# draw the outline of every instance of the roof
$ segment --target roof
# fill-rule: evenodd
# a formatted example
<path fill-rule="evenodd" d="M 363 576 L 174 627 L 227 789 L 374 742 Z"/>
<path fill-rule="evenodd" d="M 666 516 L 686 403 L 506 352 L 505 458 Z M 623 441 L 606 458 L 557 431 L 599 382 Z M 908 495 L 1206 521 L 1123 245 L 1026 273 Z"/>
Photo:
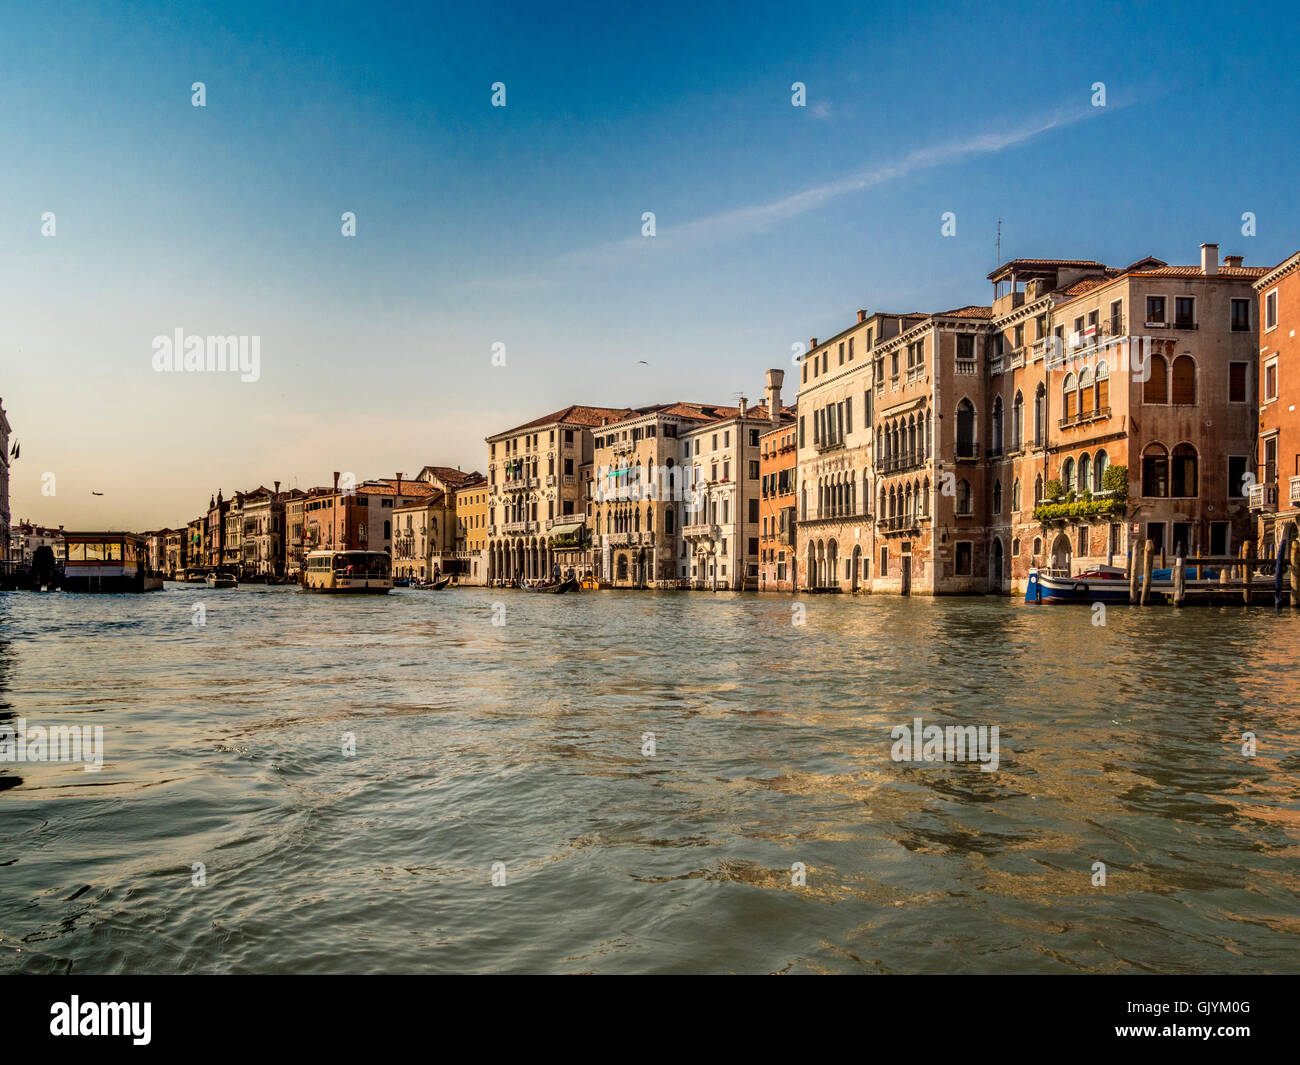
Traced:
<path fill-rule="evenodd" d="M 432 505 L 436 505 L 443 502 L 446 494 L 440 490 L 435 490 L 434 492 L 415 501 L 394 506 L 393 511 L 421 509 Z M 405 481 L 403 487 L 403 495 L 405 495 Z"/>
<path fill-rule="evenodd" d="M 937 313 L 934 317 L 950 317 L 980 319 L 992 319 L 992 306 L 969 305 L 956 309 Z"/>
<path fill-rule="evenodd" d="M 488 437 L 489 441 L 512 435 L 530 429 L 558 423 L 568 423 L 594 428 L 608 421 L 620 420 L 633 413 L 633 407 L 613 408 L 576 405 L 570 406 Z"/>
<path fill-rule="evenodd" d="M 1256 282 L 1256 287 L 1261 289 L 1270 285 L 1279 280 L 1284 276 L 1300 268 L 1300 251 L 1298 251 L 1270 270 Z"/>
<path fill-rule="evenodd" d="M 360 495 L 398 495 L 396 479 L 385 479 L 381 478 L 358 485 L 351 492 Z M 402 479 L 400 496 L 423 497 L 431 496 L 435 494 L 442 495 L 441 490 L 436 489 L 424 482 Z"/>
<path fill-rule="evenodd" d="M 483 479 L 483 475 L 477 471 L 465 472 L 460 469 L 446 466 L 424 465 L 414 479 L 419 481 L 427 471 L 446 485 L 454 488 L 473 481 Z"/>
<path fill-rule="evenodd" d="M 1080 268 L 1105 269 L 1105 264 L 1095 260 L 1041 259 L 1022 258 L 1007 261 L 1001 264 L 987 275 L 987 279 L 992 281 L 1008 277 L 1013 273 L 1020 275 L 1048 272 L 1060 268 Z"/>
<path fill-rule="evenodd" d="M 1125 271 L 1122 276 L 1161 277 L 1211 278 L 1215 276 L 1232 279 L 1243 279 L 1254 280 L 1270 272 L 1268 267 L 1235 267 L 1219 266 L 1217 274 L 1205 274 L 1200 266 L 1166 266 L 1156 269 Z"/>

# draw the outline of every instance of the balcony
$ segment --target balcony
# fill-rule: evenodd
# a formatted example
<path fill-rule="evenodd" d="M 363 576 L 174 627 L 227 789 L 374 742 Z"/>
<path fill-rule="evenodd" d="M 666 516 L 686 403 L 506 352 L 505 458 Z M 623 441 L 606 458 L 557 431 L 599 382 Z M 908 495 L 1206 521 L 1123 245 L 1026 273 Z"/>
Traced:
<path fill-rule="evenodd" d="M 846 507 L 825 507 L 813 515 L 800 520 L 799 525 L 804 526 L 813 526 L 830 523 L 864 522 L 871 520 L 871 515 L 867 510 L 856 511 Z"/>
<path fill-rule="evenodd" d="M 1289 504 L 1293 506 L 1300 505 L 1300 476 L 1289 478 Z"/>
<path fill-rule="evenodd" d="M 891 455 L 880 460 L 876 465 L 877 472 L 882 473 L 900 472 L 921 467 L 928 461 L 928 457 L 918 451 L 895 455 Z"/>
<path fill-rule="evenodd" d="M 1278 498 L 1277 483 L 1254 484 L 1250 489 L 1249 500 L 1249 510 L 1264 513 L 1273 513 L 1277 512 Z"/>
<path fill-rule="evenodd" d="M 967 359 L 960 358 L 956 360 L 956 367 L 955 371 L 957 375 L 966 376 L 972 376 L 976 374 L 977 370 L 977 362 L 975 358 Z"/>
<path fill-rule="evenodd" d="M 502 487 L 505 492 L 516 492 L 526 490 L 529 486 L 529 479 L 525 478 L 513 478 L 505 481 Z"/>
<path fill-rule="evenodd" d="M 815 451 L 822 453 L 842 449 L 845 447 L 843 438 L 841 437 L 828 441 L 827 440 L 815 441 L 813 446 Z"/>
<path fill-rule="evenodd" d="M 682 535 L 687 539 L 701 539 L 720 540 L 720 526 L 715 523 L 701 523 L 699 524 L 690 524 L 682 526 Z"/>
<path fill-rule="evenodd" d="M 507 535 L 528 533 L 535 530 L 535 523 L 530 521 L 524 521 L 506 522 L 501 527 L 504 534 Z"/>
<path fill-rule="evenodd" d="M 973 461 L 979 459 L 980 445 L 975 442 L 959 442 L 956 448 L 955 459 L 958 461 Z"/>
<path fill-rule="evenodd" d="M 557 476 L 553 474 L 548 474 L 545 481 L 547 487 L 554 487 L 557 483 Z"/>
<path fill-rule="evenodd" d="M 876 524 L 879 529 L 886 532 L 919 532 L 921 523 L 929 520 L 929 515 L 923 514 L 912 514 L 910 515 L 896 515 L 879 519 Z"/>

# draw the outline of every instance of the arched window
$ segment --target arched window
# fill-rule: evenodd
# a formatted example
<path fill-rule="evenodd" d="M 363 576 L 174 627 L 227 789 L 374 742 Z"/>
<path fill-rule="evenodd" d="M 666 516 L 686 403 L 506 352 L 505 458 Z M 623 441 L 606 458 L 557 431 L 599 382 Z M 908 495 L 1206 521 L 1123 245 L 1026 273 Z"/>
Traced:
<path fill-rule="evenodd" d="M 1064 488 L 1067 493 L 1075 488 L 1075 464 L 1073 458 L 1067 458 L 1064 462 L 1062 468 L 1062 474 L 1061 478 Z"/>
<path fill-rule="evenodd" d="M 930 483 L 927 476 L 923 483 L 921 499 L 922 501 L 922 514 L 928 517 L 930 514 Z"/>
<path fill-rule="evenodd" d="M 993 511 L 995 515 L 1000 515 L 1002 511 L 1002 488 L 1000 480 L 994 483 L 992 498 Z"/>
<path fill-rule="evenodd" d="M 971 501 L 970 484 L 964 477 L 958 481 L 956 489 L 956 509 L 958 514 L 962 515 L 971 514 Z"/>
<path fill-rule="evenodd" d="M 1034 418 L 1034 445 L 1042 445 L 1046 438 L 1045 428 L 1046 408 L 1046 386 L 1040 382 L 1036 390 Z"/>
<path fill-rule="evenodd" d="M 1093 410 L 1094 404 L 1093 380 L 1091 368 L 1085 367 L 1080 371 L 1079 384 L 1079 410 L 1081 415 L 1087 415 Z"/>
<path fill-rule="evenodd" d="M 1013 481 L 1011 501 L 1011 508 L 1013 513 L 1018 513 L 1021 508 L 1021 486 L 1020 481 L 1018 478 Z"/>
<path fill-rule="evenodd" d="M 1109 371 L 1107 363 L 1103 361 L 1097 365 L 1095 388 L 1095 405 L 1098 412 L 1107 411 L 1109 407 Z"/>
<path fill-rule="evenodd" d="M 991 445 L 994 454 L 1000 454 L 1003 448 L 1003 405 L 1000 395 L 994 401 L 992 410 Z"/>
<path fill-rule="evenodd" d="M 1023 441 L 1023 428 L 1024 400 L 1021 392 L 1017 390 L 1013 402 L 1011 437 L 1011 447 L 1019 450 Z"/>
<path fill-rule="evenodd" d="M 665 517 L 665 533 L 669 535 L 674 534 L 676 525 L 674 509 L 670 507 L 666 510 Z"/>
<path fill-rule="evenodd" d="M 1095 461 L 1093 474 L 1094 484 L 1093 488 L 1094 492 L 1099 492 L 1103 491 L 1103 481 L 1105 471 L 1109 464 L 1108 453 L 1103 449 L 1097 453 Z"/>
<path fill-rule="evenodd" d="M 1092 491 L 1091 472 L 1091 457 L 1086 453 L 1079 457 L 1078 470 L 1077 491 L 1081 494 Z"/>
<path fill-rule="evenodd" d="M 1034 486 L 1034 505 L 1037 506 L 1041 503 L 1043 492 L 1043 483 L 1041 474 L 1036 476 Z"/>
<path fill-rule="evenodd" d="M 1196 391 L 1196 365 L 1192 357 L 1186 353 L 1175 358 L 1172 368 L 1172 403 L 1176 405 L 1195 405 L 1197 401 Z"/>
<path fill-rule="evenodd" d="M 1035 537 L 1033 543 L 1033 555 L 1036 557 L 1042 553 L 1042 541 L 1040 537 Z"/>
<path fill-rule="evenodd" d="M 1198 457 L 1196 449 L 1191 444 L 1183 443 L 1173 448 L 1171 468 L 1171 495 L 1175 497 L 1191 498 L 1198 496 Z"/>
<path fill-rule="evenodd" d="M 1164 356 L 1157 354 L 1152 354 L 1147 365 L 1148 376 L 1143 385 L 1143 404 L 1164 404 L 1168 402 L 1168 367 Z"/>
<path fill-rule="evenodd" d="M 1067 373 L 1063 383 L 1062 408 L 1065 419 L 1072 420 L 1078 412 L 1076 387 L 1076 379 L 1072 373 Z"/>
<path fill-rule="evenodd" d="M 1167 452 L 1163 446 L 1154 442 L 1144 449 L 1142 457 L 1142 496 L 1161 498 L 1169 496 L 1168 461 Z"/>
<path fill-rule="evenodd" d="M 957 410 L 956 441 L 956 451 L 957 457 L 973 457 L 975 453 L 975 413 L 974 408 L 969 399 L 963 398 L 958 405 Z"/>

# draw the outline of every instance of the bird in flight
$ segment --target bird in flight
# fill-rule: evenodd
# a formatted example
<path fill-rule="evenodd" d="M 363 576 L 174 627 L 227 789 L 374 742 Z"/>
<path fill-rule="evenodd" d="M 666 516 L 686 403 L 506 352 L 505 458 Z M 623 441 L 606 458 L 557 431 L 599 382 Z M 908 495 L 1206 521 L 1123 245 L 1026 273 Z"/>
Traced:
<path fill-rule="evenodd" d="M 104 493 L 92 490 L 92 495 L 97 496 L 102 496 Z"/>
<path fill-rule="evenodd" d="M 648 362 L 645 360 L 638 360 L 638 364 L 644 365 L 648 365 Z"/>

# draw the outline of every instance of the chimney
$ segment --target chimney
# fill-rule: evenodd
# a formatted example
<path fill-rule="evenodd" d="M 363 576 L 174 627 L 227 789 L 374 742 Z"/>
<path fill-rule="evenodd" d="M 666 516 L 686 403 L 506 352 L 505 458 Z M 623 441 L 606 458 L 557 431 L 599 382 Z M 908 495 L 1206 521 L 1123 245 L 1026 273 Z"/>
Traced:
<path fill-rule="evenodd" d="M 275 496 L 278 497 L 280 493 L 280 486 L 281 482 L 278 480 L 274 481 Z"/>
<path fill-rule="evenodd" d="M 781 404 L 781 388 L 784 376 L 784 370 L 775 368 L 767 370 L 766 377 L 766 403 L 768 410 L 770 423 L 776 424 L 780 420 Z"/>
<path fill-rule="evenodd" d="M 1230 268 L 1240 268 L 1243 267 L 1244 257 L 1240 255 L 1225 255 L 1223 258 L 1223 266 Z"/>
<path fill-rule="evenodd" d="M 746 415 L 748 402 L 746 397 L 742 396 L 739 399 L 738 409 L 740 418 L 744 418 Z"/>
<path fill-rule="evenodd" d="M 401 471 L 396 471 L 396 494 L 399 498 L 401 495 L 401 484 L 403 475 Z"/>
<path fill-rule="evenodd" d="M 859 309 L 857 312 L 857 320 L 859 324 L 865 321 L 868 312 L 864 309 Z"/>
<path fill-rule="evenodd" d="M 1203 243 L 1201 247 L 1201 266 L 1202 274 L 1206 276 L 1218 275 L 1218 259 L 1219 245 L 1215 243 Z"/>
<path fill-rule="evenodd" d="M 818 338 L 814 337 L 809 340 L 809 350 L 810 352 L 815 349 L 818 345 Z"/>

